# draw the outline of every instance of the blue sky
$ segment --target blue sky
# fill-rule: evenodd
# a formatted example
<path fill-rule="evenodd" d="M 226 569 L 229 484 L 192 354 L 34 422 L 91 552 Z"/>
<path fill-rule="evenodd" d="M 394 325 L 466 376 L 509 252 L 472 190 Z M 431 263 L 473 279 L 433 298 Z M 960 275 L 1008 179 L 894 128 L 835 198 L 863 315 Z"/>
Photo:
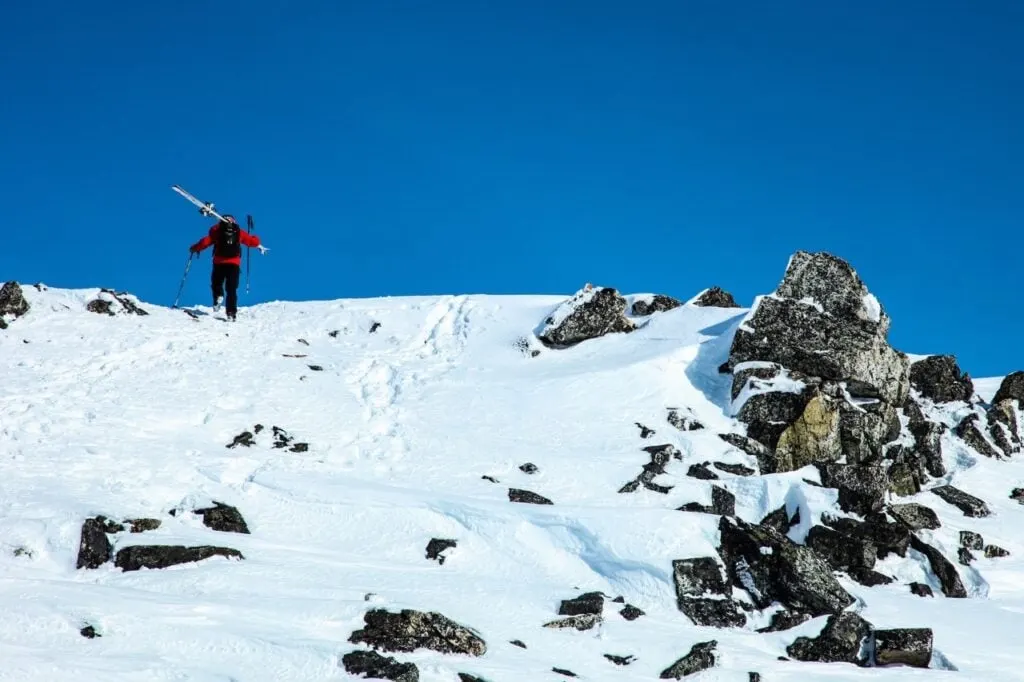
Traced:
<path fill-rule="evenodd" d="M 394 0 L 273 2 L 83 3 L 40 1 L 6 6 L 0 28 L 0 193 L 4 222 L 0 277 L 67 287 L 109 286 L 167 306 L 173 301 L 188 249 L 209 224 L 168 188 L 176 182 L 234 214 L 252 213 L 271 254 L 253 259 L 251 304 L 259 301 L 440 293 L 571 293 L 588 281 L 632 292 L 662 292 L 684 298 L 717 283 L 745 302 L 775 287 L 793 250 L 828 250 L 851 261 L 894 318 L 891 341 L 908 352 L 953 352 L 976 377 L 1024 369 L 1021 258 L 1024 171 L 1024 4 L 1014 1 L 663 2 Z M 206 259 L 190 275 L 184 302 L 208 303 Z"/>

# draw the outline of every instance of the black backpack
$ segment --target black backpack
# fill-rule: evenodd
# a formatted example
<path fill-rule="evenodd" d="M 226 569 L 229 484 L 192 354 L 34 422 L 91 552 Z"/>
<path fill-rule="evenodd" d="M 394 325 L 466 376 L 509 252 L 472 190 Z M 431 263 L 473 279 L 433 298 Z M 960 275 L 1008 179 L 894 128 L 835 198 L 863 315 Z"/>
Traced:
<path fill-rule="evenodd" d="M 219 223 L 217 230 L 217 239 L 214 252 L 216 257 L 225 258 L 232 258 L 239 257 L 241 253 L 240 232 L 240 228 L 236 223 L 230 222 Z"/>

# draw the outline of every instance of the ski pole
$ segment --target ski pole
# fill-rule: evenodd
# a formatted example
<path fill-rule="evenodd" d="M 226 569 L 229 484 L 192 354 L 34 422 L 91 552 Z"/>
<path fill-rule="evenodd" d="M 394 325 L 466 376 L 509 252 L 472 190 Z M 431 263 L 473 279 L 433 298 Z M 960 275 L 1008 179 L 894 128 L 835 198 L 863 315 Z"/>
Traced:
<path fill-rule="evenodd" d="M 192 262 L 196 254 L 190 252 L 182 279 L 172 308 L 177 308 Z"/>

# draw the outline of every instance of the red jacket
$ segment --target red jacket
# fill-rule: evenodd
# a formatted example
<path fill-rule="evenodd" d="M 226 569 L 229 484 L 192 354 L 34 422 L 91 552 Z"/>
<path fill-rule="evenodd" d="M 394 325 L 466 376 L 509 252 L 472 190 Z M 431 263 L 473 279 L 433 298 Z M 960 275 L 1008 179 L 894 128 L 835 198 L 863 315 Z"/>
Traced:
<path fill-rule="evenodd" d="M 191 247 L 193 251 L 199 252 L 213 245 L 217 242 L 218 230 L 219 223 L 210 228 L 208 234 Z M 240 241 L 242 245 L 250 247 L 258 247 L 261 243 L 258 236 L 250 234 L 240 227 L 239 230 Z M 215 264 L 228 264 L 241 265 L 241 255 L 231 258 L 218 256 L 215 254 L 213 260 Z"/>

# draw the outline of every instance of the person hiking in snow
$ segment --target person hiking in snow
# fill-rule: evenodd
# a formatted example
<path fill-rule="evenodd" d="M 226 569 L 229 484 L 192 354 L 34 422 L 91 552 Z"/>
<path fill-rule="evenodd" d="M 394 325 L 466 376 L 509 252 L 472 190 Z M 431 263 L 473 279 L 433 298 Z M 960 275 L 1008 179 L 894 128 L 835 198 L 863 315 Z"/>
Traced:
<path fill-rule="evenodd" d="M 263 247 L 258 236 L 250 234 L 241 228 L 231 214 L 224 214 L 224 219 L 210 228 L 207 235 L 190 247 L 191 253 L 197 254 L 210 246 L 214 246 L 211 282 L 215 310 L 219 310 L 220 303 L 224 296 L 226 284 L 226 314 L 229 319 L 234 320 L 237 312 L 237 292 L 241 268 L 241 246 L 257 247 L 261 253 L 266 253 L 267 249 Z"/>

